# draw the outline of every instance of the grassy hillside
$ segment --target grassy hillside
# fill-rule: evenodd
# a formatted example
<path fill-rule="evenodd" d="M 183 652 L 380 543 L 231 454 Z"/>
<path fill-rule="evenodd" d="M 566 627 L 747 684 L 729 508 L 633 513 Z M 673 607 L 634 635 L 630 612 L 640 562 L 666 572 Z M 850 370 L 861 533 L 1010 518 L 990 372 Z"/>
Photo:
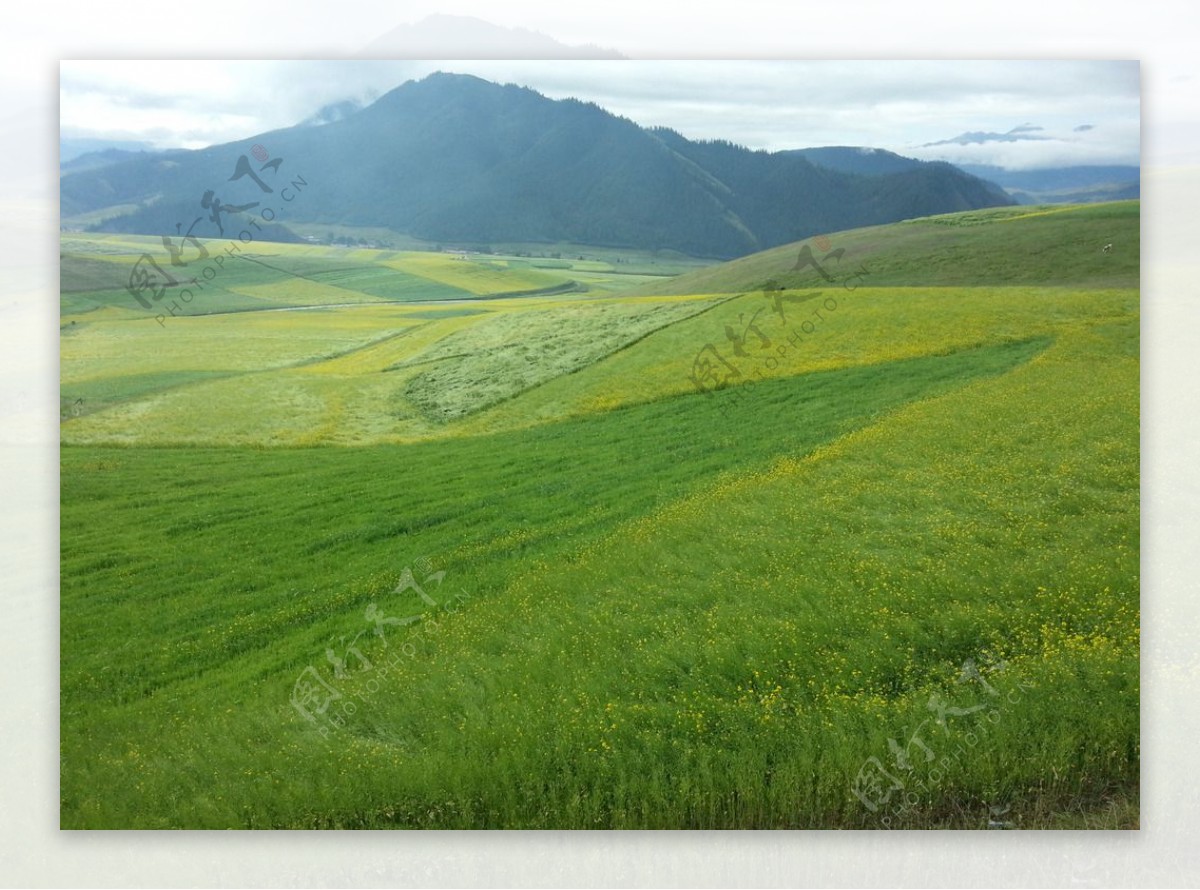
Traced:
<path fill-rule="evenodd" d="M 427 274 L 430 283 L 471 293 L 451 305 L 360 298 L 302 309 L 170 319 L 166 327 L 109 297 L 64 240 L 61 636 L 62 820 L 63 827 L 637 828 L 982 827 L 999 810 L 1018 827 L 1133 827 L 1138 820 L 1139 732 L 1138 296 L 1136 203 L 1062 211 L 974 214 L 843 233 L 806 244 L 817 259 L 844 248 L 828 279 L 786 280 L 802 245 L 620 293 L 599 281 L 586 292 L 484 300 L 474 290 L 532 284 L 525 270 Z M 414 276 L 432 259 L 363 257 L 367 264 Z M 993 280 L 1014 246 L 1044 243 L 1012 261 L 1043 270 Z M 933 277 L 929 255 L 942 231 L 958 259 Z M 319 281 L 330 255 L 280 254 Z M 230 283 L 232 296 L 263 301 L 270 279 Z M 109 265 L 130 248 L 107 243 Z"/>
<path fill-rule="evenodd" d="M 865 265 L 870 272 L 862 282 L 871 286 L 974 286 L 1041 285 L 1068 287 L 1138 287 L 1140 263 L 1140 204 L 1135 200 L 1091 205 L 1012 207 L 951 214 L 839 233 L 831 250 L 842 249 L 845 254 L 822 265 L 833 278 L 844 278 Z M 654 294 L 731 292 L 761 288 L 769 280 L 785 287 L 820 286 L 826 282 L 810 265 L 797 270 L 797 246 L 788 245 L 652 285 L 638 292 Z M 820 262 L 824 253 L 814 247 L 814 257 Z M 1112 250 L 1105 254 L 1102 248 L 1111 243 Z"/>
<path fill-rule="evenodd" d="M 148 318 L 209 315 L 224 312 L 364 303 L 449 301 L 517 295 L 608 290 L 614 277 L 621 288 L 656 279 L 656 275 L 620 274 L 611 263 L 580 262 L 577 277 L 575 261 L 559 261 L 535 267 L 529 259 L 491 255 L 393 251 L 260 242 L 227 256 L 228 241 L 198 239 L 209 257 L 200 259 L 198 250 L 189 244 L 182 257 L 187 265 L 173 268 L 159 238 L 131 235 L 63 235 L 60 253 L 64 319 L 99 309 L 111 309 Z M 127 290 L 135 264 L 147 253 L 179 284 L 159 299 L 147 296 L 148 310 Z M 192 296 L 185 300 L 179 293 L 186 288 Z M 169 315 L 172 302 L 177 306 L 175 316 Z"/>

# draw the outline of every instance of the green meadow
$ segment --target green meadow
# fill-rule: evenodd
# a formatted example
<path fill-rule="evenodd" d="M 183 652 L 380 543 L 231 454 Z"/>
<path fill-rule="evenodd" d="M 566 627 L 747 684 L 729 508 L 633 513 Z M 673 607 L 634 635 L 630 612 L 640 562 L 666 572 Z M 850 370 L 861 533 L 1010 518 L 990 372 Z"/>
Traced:
<path fill-rule="evenodd" d="M 840 233 L 710 267 L 663 269 L 607 261 L 258 244 L 225 264 L 176 316 L 139 305 L 124 286 L 155 238 L 63 234 L 61 320 L 61 827 L 81 828 L 986 828 L 991 817 L 1021 828 L 1133 828 L 1139 823 L 1139 204 L 981 210 Z"/>

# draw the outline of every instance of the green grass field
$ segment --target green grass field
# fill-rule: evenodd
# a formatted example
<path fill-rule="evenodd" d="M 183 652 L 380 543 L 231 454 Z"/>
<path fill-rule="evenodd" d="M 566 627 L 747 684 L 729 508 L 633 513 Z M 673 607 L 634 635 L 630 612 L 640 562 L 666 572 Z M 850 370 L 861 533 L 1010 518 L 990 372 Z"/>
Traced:
<path fill-rule="evenodd" d="M 984 828 L 993 813 L 1021 828 L 1136 827 L 1139 783 L 1139 321 L 1137 201 L 1107 205 L 979 211 L 833 235 L 811 249 L 827 275 L 796 266 L 799 244 L 666 280 L 600 264 L 258 244 L 274 270 L 250 261 L 231 268 L 203 310 L 158 322 L 123 290 L 129 269 L 152 238 L 62 236 L 61 826 L 77 828 Z"/>

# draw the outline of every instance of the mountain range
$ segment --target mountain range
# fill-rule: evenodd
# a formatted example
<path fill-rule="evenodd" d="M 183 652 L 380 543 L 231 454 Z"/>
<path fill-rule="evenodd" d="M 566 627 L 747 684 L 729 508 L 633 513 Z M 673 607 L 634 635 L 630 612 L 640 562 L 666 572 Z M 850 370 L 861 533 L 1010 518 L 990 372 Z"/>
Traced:
<path fill-rule="evenodd" d="M 730 258 L 827 232 L 940 213 L 1015 203 L 1000 187 L 946 163 L 916 161 L 886 152 L 851 150 L 754 151 L 728 142 L 689 140 L 673 130 L 641 127 L 594 104 L 573 99 L 552 100 L 526 87 L 495 84 L 472 76 L 440 73 L 401 85 L 362 109 L 346 105 L 296 126 L 196 151 L 117 153 L 99 164 L 82 157 L 63 169 L 60 184 L 62 223 L 102 231 L 171 235 L 189 230 L 200 237 L 229 237 L 231 209 L 254 203 L 272 207 L 279 221 L 260 237 L 294 241 L 288 223 L 385 229 L 425 241 L 464 246 L 495 243 L 571 243 L 677 251 L 698 257 Z M 305 184 L 285 207 L 275 189 L 298 178 Z M 857 167 L 844 153 L 858 153 Z M 225 210 L 210 212 L 215 200 Z"/>
<path fill-rule="evenodd" d="M 1140 194 L 1140 167 L 1130 165 L 1078 165 L 1020 170 L 1013 170 L 994 165 L 957 164 L 958 169 L 1000 186 L 1019 204 L 1089 203 L 1138 198 Z M 873 175 L 918 169 L 923 162 L 877 148 L 853 147 L 824 147 L 794 150 L 818 166 L 843 172 Z"/>
<path fill-rule="evenodd" d="M 961 169 L 1000 185 L 1020 204 L 1065 203 L 1087 203 L 1140 198 L 1140 167 L 1127 165 L 1085 165 L 1027 170 L 1008 170 L 999 166 L 976 165 L 959 165 Z"/>

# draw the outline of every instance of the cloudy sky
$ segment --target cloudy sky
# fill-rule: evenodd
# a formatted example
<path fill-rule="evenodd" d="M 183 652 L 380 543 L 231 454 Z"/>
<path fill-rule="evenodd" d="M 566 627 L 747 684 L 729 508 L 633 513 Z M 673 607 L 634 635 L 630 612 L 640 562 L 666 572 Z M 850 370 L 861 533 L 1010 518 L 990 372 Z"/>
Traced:
<path fill-rule="evenodd" d="M 1071 61 L 1053 62 L 933 61 L 929 62 L 747 61 L 659 61 L 622 59 L 574 61 L 63 61 L 60 68 L 60 123 L 62 136 L 145 141 L 157 147 L 203 147 L 295 124 L 330 103 L 346 99 L 369 101 L 404 82 L 438 70 L 471 73 L 490 80 L 529 86 L 552 98 L 574 97 L 590 101 L 645 126 L 664 125 L 695 139 L 722 138 L 757 149 L 775 150 L 824 145 L 860 145 L 886 148 L 912 157 L 1027 168 L 1076 164 L 1137 164 L 1139 159 L 1140 73 L 1138 62 Z M 526 46 L 537 36 L 525 31 Z"/>

